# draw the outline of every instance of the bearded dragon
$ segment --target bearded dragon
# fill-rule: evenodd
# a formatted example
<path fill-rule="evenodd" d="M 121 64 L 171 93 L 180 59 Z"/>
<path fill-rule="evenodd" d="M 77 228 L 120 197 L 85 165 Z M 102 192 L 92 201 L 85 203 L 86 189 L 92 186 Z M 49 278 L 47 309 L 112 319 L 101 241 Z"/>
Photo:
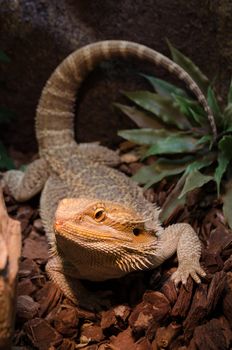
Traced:
<path fill-rule="evenodd" d="M 144 198 L 142 189 L 133 181 L 113 167 L 120 162 L 117 153 L 102 146 L 90 144 L 77 144 L 74 139 L 74 106 L 78 88 L 86 76 L 101 60 L 116 57 L 136 57 L 162 67 L 183 80 L 201 104 L 206 112 L 214 134 L 216 130 L 212 113 L 200 89 L 188 74 L 179 66 L 163 55 L 142 45 L 124 41 L 103 41 L 80 48 L 66 58 L 55 70 L 44 87 L 38 105 L 36 119 L 36 134 L 39 146 L 40 158 L 29 165 L 25 173 L 15 170 L 7 172 L 4 179 L 14 197 L 19 201 L 25 201 L 41 191 L 40 213 L 50 246 L 50 257 L 46 269 L 50 277 L 73 302 L 85 307 L 92 308 L 101 303 L 96 295 L 92 294 L 83 287 L 81 279 L 96 281 L 120 277 L 132 271 L 150 269 L 159 265 L 177 251 L 179 266 L 172 276 L 173 281 L 177 284 L 181 282 L 185 284 L 189 275 L 198 283 L 205 274 L 199 263 L 201 251 L 200 241 L 192 227 L 186 223 L 181 223 L 162 228 L 159 219 L 159 208 Z"/>

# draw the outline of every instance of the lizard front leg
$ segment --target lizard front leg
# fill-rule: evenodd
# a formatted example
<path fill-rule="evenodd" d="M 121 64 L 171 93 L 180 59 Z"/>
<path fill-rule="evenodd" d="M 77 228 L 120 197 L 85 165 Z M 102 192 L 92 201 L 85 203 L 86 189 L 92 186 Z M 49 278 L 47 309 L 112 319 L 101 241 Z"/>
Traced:
<path fill-rule="evenodd" d="M 172 256 L 177 250 L 178 263 L 178 267 L 171 277 L 176 285 L 180 282 L 186 284 L 189 275 L 198 283 L 200 283 L 200 277 L 198 276 L 204 277 L 206 274 L 201 267 L 199 262 L 201 253 L 201 245 L 198 237 L 196 233 L 190 225 L 186 223 L 177 224 L 171 225 L 164 229 L 161 234 L 159 240 L 159 247 L 157 253 L 163 261 Z"/>
<path fill-rule="evenodd" d="M 65 262 L 58 256 L 53 256 L 48 262 L 46 266 L 46 271 L 51 280 L 59 287 L 66 297 L 70 299 L 73 303 L 86 309 L 94 311 L 98 311 L 105 307 L 110 307 L 110 302 L 102 296 L 93 293 L 86 289 L 78 278 L 78 271 L 69 262 Z"/>
<path fill-rule="evenodd" d="M 48 165 L 46 161 L 42 158 L 32 162 L 27 168 L 25 172 L 17 170 L 13 170 L 7 171 L 3 178 L 3 185 L 7 185 L 10 191 L 14 198 L 18 201 L 25 201 L 31 198 L 35 195 L 40 192 L 44 185 L 47 179 L 49 174 Z"/>

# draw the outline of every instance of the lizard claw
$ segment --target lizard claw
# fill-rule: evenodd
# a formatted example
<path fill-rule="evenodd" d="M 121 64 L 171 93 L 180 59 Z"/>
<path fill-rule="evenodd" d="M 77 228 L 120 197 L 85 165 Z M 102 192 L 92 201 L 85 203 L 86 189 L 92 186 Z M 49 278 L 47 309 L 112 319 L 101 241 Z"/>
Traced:
<path fill-rule="evenodd" d="M 195 282 L 199 284 L 201 281 L 200 277 L 205 277 L 206 275 L 205 271 L 202 269 L 199 263 L 193 264 L 191 261 L 190 263 L 181 265 L 179 265 L 177 270 L 172 274 L 171 278 L 176 286 L 181 282 L 182 282 L 182 284 L 186 285 L 188 277 L 191 276 Z"/>

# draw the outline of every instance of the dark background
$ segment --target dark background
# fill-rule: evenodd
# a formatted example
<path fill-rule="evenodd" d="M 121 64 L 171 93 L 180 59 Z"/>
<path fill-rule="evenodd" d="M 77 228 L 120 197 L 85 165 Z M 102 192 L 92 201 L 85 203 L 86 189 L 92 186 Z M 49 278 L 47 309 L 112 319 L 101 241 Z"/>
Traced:
<path fill-rule="evenodd" d="M 24 152 L 36 152 L 36 143 L 34 131 L 34 118 L 37 102 L 43 86 L 53 70 L 65 56 L 77 48 L 91 42 L 108 39 L 126 39 L 145 44 L 165 54 L 169 54 L 165 40 L 167 37 L 173 45 L 191 58 L 203 71 L 211 79 L 215 78 L 217 90 L 222 99 L 225 98 L 232 73 L 232 0 L 203 1 L 199 0 L 116 0 L 65 0 L 61 1 L 53 0 L 0 0 L 0 49 L 4 50 L 11 59 L 11 63 L 0 66 L 0 78 L 6 82 L 6 88 L 0 92 L 0 106 L 4 105 L 17 113 L 16 119 L 11 125 L 2 127 L 0 131 L 0 138 L 8 145 Z M 142 78 L 137 75 L 138 71 L 149 72 L 172 80 L 169 74 L 136 62 L 130 63 L 115 61 L 102 65 L 91 74 L 85 82 L 78 96 L 77 119 L 78 128 L 76 132 L 78 141 L 94 141 L 99 140 L 108 145 L 115 146 L 118 141 L 116 130 L 133 126 L 132 122 L 112 109 L 112 103 L 123 99 L 120 95 L 123 90 L 147 87 Z"/>

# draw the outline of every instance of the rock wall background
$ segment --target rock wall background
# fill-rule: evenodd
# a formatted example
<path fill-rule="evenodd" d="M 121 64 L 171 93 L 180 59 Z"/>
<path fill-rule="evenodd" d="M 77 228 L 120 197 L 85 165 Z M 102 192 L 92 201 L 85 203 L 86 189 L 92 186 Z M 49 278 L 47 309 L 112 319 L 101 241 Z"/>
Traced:
<path fill-rule="evenodd" d="M 107 39 L 123 39 L 136 41 L 147 45 L 163 53 L 168 54 L 165 38 L 169 39 L 180 50 L 194 60 L 210 78 L 216 77 L 216 84 L 220 94 L 224 99 L 232 74 L 232 0 L 193 0 L 189 1 L 179 0 L 116 0 L 65 0 L 61 1 L 53 0 L 0 0 L 0 49 L 4 50 L 11 58 L 11 63 L 0 67 L 0 78 L 6 82 L 6 89 L 0 91 L 0 106 L 4 105 L 18 113 L 15 121 L 10 125 L 0 130 L 0 136 L 6 144 L 25 152 L 36 152 L 36 144 L 34 132 L 34 118 L 37 102 L 42 88 L 50 74 L 62 59 L 75 49 L 91 42 Z M 120 100 L 120 91 L 130 89 L 146 87 L 144 81 L 136 74 L 142 70 L 167 78 L 169 77 L 166 72 L 154 70 L 142 64 L 115 61 L 103 64 L 91 74 L 84 84 L 78 96 L 77 118 L 78 128 L 76 132 L 78 141 L 92 141 L 99 140 L 106 144 L 113 146 L 118 142 L 116 130 L 134 125 L 112 109 L 112 102 Z"/>

